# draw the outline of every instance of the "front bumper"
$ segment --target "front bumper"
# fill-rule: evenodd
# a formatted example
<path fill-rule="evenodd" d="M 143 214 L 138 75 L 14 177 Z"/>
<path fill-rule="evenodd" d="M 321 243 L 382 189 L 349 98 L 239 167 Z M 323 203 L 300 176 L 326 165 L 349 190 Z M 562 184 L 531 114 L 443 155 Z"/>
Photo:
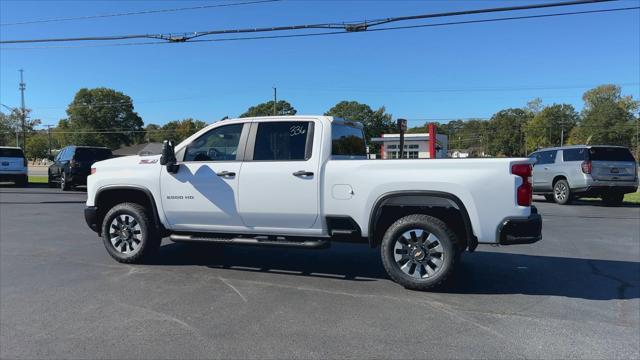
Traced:
<path fill-rule="evenodd" d="M 530 216 L 526 218 L 514 218 L 506 219 L 501 225 L 498 232 L 499 236 L 499 244 L 502 245 L 530 244 L 540 241 L 542 238 L 541 232 L 542 228 L 542 219 L 535 206 L 532 206 Z"/>
<path fill-rule="evenodd" d="M 95 232 L 99 234 L 100 234 L 100 230 L 99 227 L 97 223 L 97 207 L 91 206 L 87 206 L 84 210 L 84 214 L 85 220 L 88 226 Z"/>

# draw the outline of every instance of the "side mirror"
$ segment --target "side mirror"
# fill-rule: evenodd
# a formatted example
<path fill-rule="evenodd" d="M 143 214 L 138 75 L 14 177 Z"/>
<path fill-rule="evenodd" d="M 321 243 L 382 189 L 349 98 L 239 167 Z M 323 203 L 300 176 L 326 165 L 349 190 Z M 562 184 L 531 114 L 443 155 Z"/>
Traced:
<path fill-rule="evenodd" d="M 179 168 L 175 154 L 173 142 L 170 140 L 164 140 L 163 144 L 162 153 L 160 160 L 160 164 L 167 167 L 167 171 L 171 173 L 176 173 Z"/>

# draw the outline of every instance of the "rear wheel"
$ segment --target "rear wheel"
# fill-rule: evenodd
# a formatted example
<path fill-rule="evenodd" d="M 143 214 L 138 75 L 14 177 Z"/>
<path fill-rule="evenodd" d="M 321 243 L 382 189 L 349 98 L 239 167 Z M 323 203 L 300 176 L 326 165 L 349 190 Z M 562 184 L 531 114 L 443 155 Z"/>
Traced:
<path fill-rule="evenodd" d="M 439 219 L 427 215 L 415 214 L 399 219 L 389 227 L 383 238 L 381 246 L 381 255 L 384 267 L 391 278 L 396 282 L 408 289 L 423 290 L 431 289 L 443 283 L 454 268 L 454 264 L 457 259 L 456 252 L 456 238 L 454 233 Z"/>
<path fill-rule="evenodd" d="M 567 181 L 563 179 L 557 181 L 554 185 L 553 192 L 553 197 L 555 202 L 561 205 L 569 204 L 571 200 L 571 191 L 569 185 Z"/>
<path fill-rule="evenodd" d="M 609 193 L 602 195 L 603 204 L 610 206 L 619 206 L 623 203 L 624 195 L 623 193 Z"/>
<path fill-rule="evenodd" d="M 121 203 L 111 208 L 104 218 L 102 226 L 102 231 L 103 243 L 110 256 L 119 262 L 126 263 L 139 263 L 152 255 L 157 251 L 161 240 L 156 231 L 154 225 L 146 211 L 141 205 L 134 203 Z"/>

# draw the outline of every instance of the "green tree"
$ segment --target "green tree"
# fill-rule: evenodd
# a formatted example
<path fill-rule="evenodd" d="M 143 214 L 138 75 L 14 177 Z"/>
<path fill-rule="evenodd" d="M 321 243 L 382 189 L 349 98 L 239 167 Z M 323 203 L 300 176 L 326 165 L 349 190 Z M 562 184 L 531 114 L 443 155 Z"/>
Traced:
<path fill-rule="evenodd" d="M 582 98 L 585 104 L 582 113 L 582 118 L 571 133 L 569 141 L 574 144 L 607 144 L 634 147 L 635 125 L 638 120 L 634 114 L 640 104 L 630 96 L 622 96 L 620 86 L 608 84 L 599 86 L 584 93 Z"/>
<path fill-rule="evenodd" d="M 241 118 L 247 117 L 270 116 L 274 116 L 274 101 L 269 101 L 251 107 L 244 113 L 239 116 Z M 276 111 L 277 115 L 294 115 L 298 112 L 291 104 L 283 100 L 281 100 L 276 103 Z"/>
<path fill-rule="evenodd" d="M 97 145 L 106 146 L 114 149 L 124 145 L 128 145 L 141 141 L 143 136 L 142 130 L 143 122 L 140 116 L 135 112 L 132 99 L 128 96 L 115 90 L 106 88 L 99 88 L 89 89 L 83 88 L 78 91 L 67 109 L 68 118 L 60 122 L 60 128 L 72 133 L 69 137 L 72 143 L 79 145 Z"/>
<path fill-rule="evenodd" d="M 148 142 L 162 142 L 164 139 L 164 134 L 163 134 L 161 126 L 156 124 L 151 123 L 145 126 L 145 141 Z"/>
<path fill-rule="evenodd" d="M 162 132 L 158 133 L 158 137 L 162 139 L 161 141 L 165 139 L 172 139 L 177 143 L 185 139 L 203 128 L 208 125 L 203 121 L 189 118 L 185 119 L 176 121 L 171 121 L 165 124 L 162 128 Z"/>
<path fill-rule="evenodd" d="M 19 133 L 19 146 L 22 146 L 22 114 L 20 109 L 15 108 L 8 114 L 0 112 L 0 146 L 16 146 L 16 133 Z M 25 109 L 25 129 L 27 141 L 31 133 L 34 133 L 34 127 L 39 125 L 42 121 L 39 119 L 31 119 L 29 115 L 31 113 L 31 109 Z"/>
<path fill-rule="evenodd" d="M 488 152 L 495 156 L 524 156 L 526 152 L 524 146 L 524 127 L 533 117 L 533 113 L 527 110 L 518 108 L 512 108 L 499 111 L 491 117 L 488 126 L 488 131 L 490 135 L 488 139 Z"/>
<path fill-rule="evenodd" d="M 524 131 L 527 153 L 531 152 L 541 147 L 559 146 L 561 143 L 565 143 L 569 135 L 571 130 L 576 124 L 580 117 L 572 105 L 566 104 L 554 104 L 554 105 L 542 108 L 534 116 L 525 126 Z M 564 135 L 563 140 L 559 139 Z"/>
<path fill-rule="evenodd" d="M 49 154 L 49 143 L 48 134 L 40 132 L 32 135 L 28 138 L 27 143 L 27 148 L 26 154 L 28 159 L 39 159 L 46 158 Z"/>
<path fill-rule="evenodd" d="M 381 107 L 374 111 L 369 105 L 364 104 L 354 101 L 341 101 L 331 108 L 325 115 L 339 117 L 354 121 L 361 122 L 365 128 L 365 137 L 369 144 L 369 148 L 371 153 L 377 152 L 379 148 L 379 144 L 374 144 L 370 142 L 371 138 L 380 136 L 384 133 L 392 133 L 397 132 L 396 126 L 392 119 L 392 115 L 387 113 L 385 107 Z"/>

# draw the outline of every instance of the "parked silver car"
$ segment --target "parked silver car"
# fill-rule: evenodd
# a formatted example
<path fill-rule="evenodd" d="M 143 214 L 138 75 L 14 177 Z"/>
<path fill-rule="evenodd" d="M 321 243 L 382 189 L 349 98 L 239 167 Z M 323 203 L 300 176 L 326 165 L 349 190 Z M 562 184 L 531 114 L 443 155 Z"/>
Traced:
<path fill-rule="evenodd" d="M 577 145 L 562 147 L 541 149 L 531 154 L 536 160 L 533 170 L 533 189 L 535 194 L 543 194 L 548 201 L 554 201 L 559 204 L 567 204 L 573 199 L 579 197 L 601 197 L 607 205 L 618 205 L 622 203 L 624 194 L 637 191 L 638 185 L 638 179 L 636 161 L 628 148 L 617 146 L 589 145 Z"/>

